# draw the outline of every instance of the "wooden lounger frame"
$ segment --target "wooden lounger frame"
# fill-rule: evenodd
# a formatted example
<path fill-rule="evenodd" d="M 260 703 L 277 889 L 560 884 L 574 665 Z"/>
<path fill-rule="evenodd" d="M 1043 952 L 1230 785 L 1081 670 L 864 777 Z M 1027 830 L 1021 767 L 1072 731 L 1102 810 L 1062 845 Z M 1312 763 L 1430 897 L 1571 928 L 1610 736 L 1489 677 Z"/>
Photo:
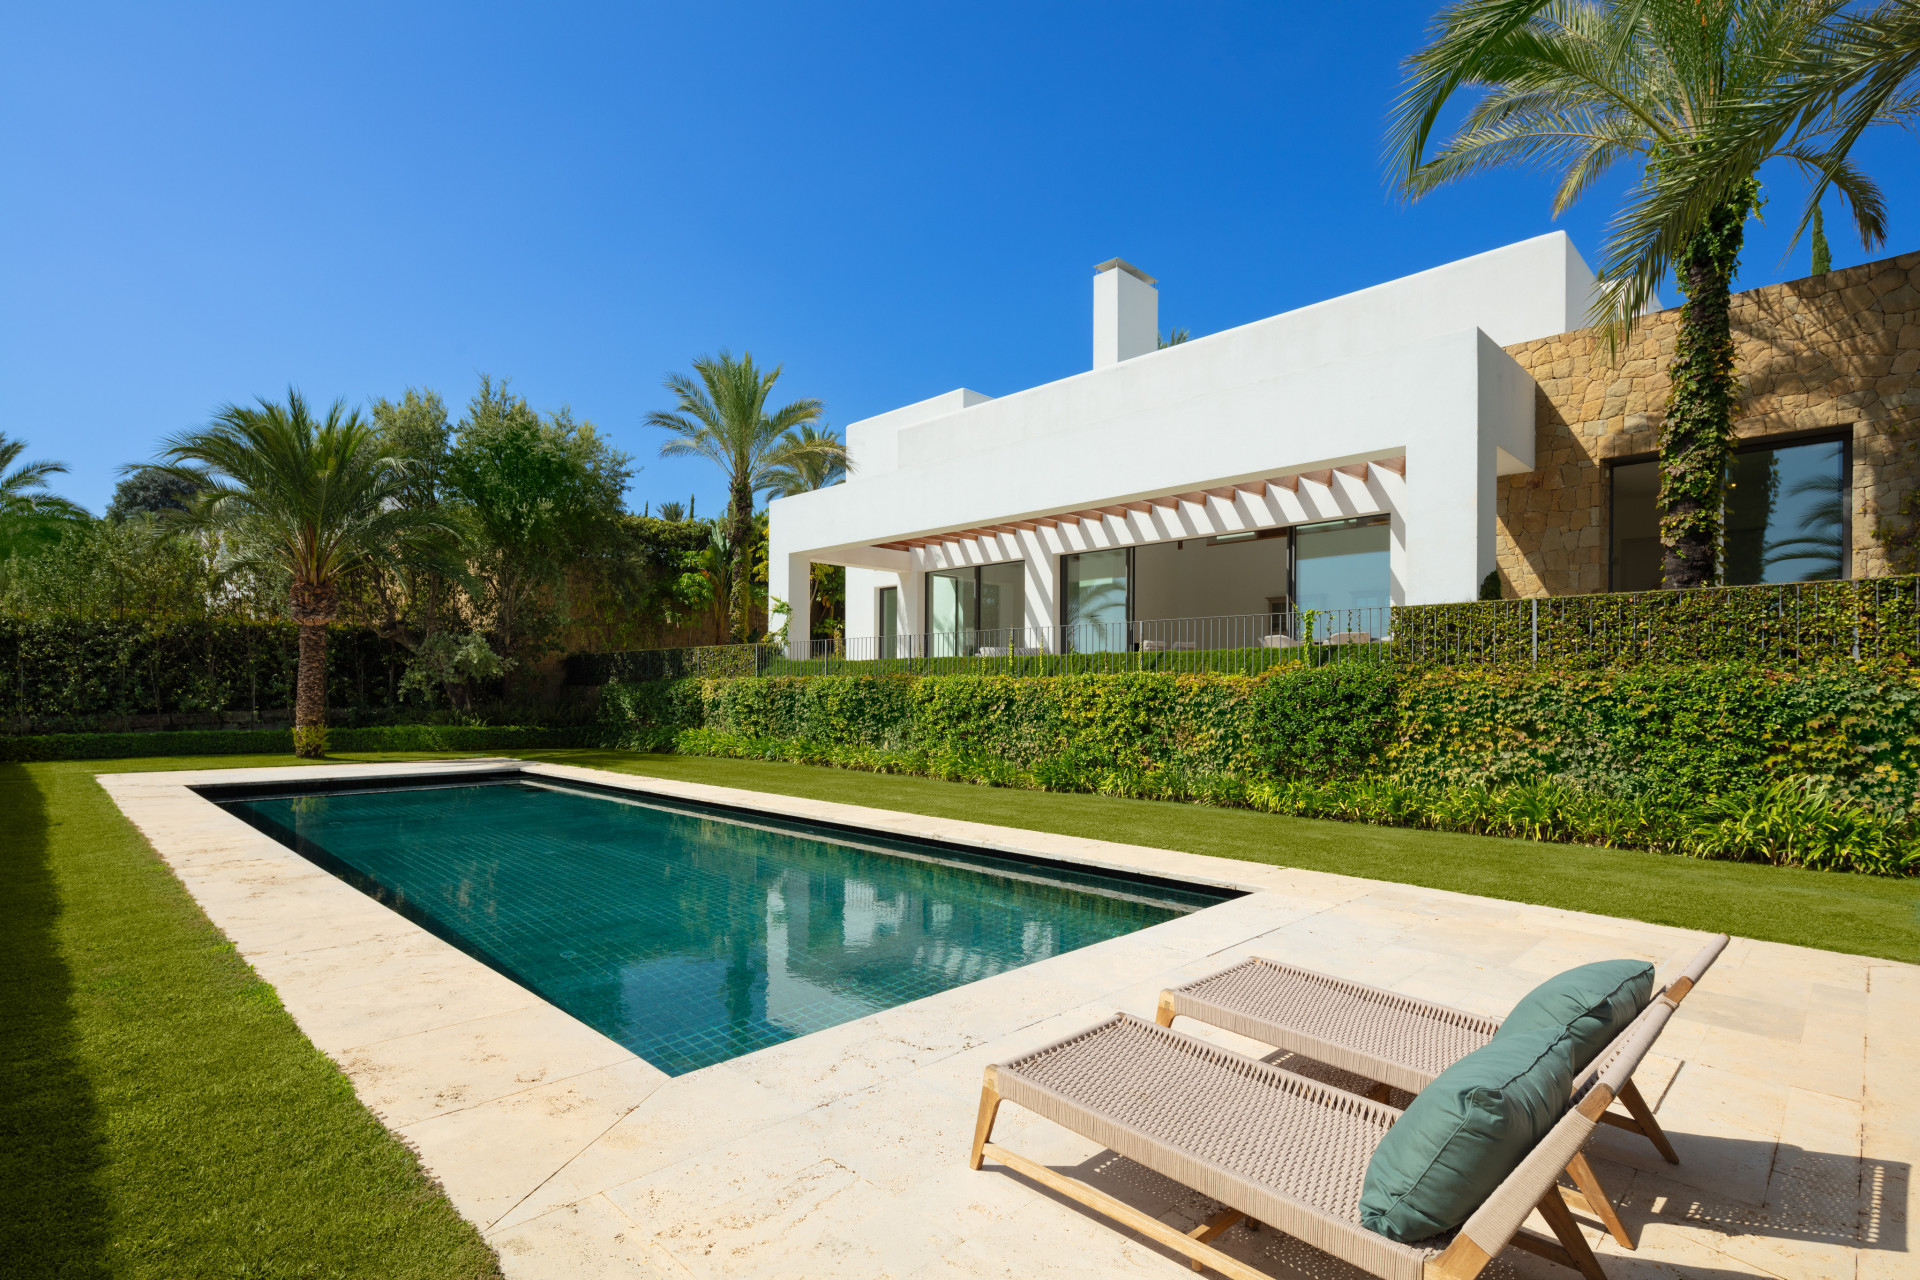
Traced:
<path fill-rule="evenodd" d="M 1575 1186 L 1557 1188 L 1565 1204 L 1593 1215 L 1619 1245 L 1630 1250 L 1637 1247 L 1591 1163 L 1581 1152 L 1568 1163 L 1566 1173 Z M 1634 1082 L 1629 1077 L 1615 1097 L 1628 1114 L 1604 1108 L 1596 1120 L 1645 1137 L 1669 1164 L 1679 1164 L 1678 1156 Z M 1729 941 L 1727 934 L 1713 936 L 1682 975 L 1654 994 L 1677 1006 L 1714 962 Z M 1169 1029 L 1180 1014 L 1208 1021 L 1204 1014 L 1176 1009 L 1175 992 L 1163 989 L 1157 1003 L 1156 1022 Z M 1487 1026 L 1498 1027 L 1498 1019 L 1481 1019 L 1467 1012 L 1401 997 L 1406 1003 L 1419 1005 L 1441 1014 L 1450 1014 Z M 1385 1103 L 1390 1086 L 1379 1082 L 1365 1096 Z M 1341 985 L 1390 997 L 1397 994 L 1340 979 Z M 1313 1056 L 1311 1045 L 1275 1044 L 1279 1047 Z M 1364 1063 L 1350 1060 L 1339 1065 L 1364 1076 Z M 1252 1029 L 1243 1023 L 1227 1028 L 1247 1035 Z"/>
<path fill-rule="evenodd" d="M 1040 1184 L 1186 1257 L 1196 1271 L 1208 1266 L 1233 1280 L 1272 1280 L 1271 1276 L 1215 1248 L 1210 1242 L 1247 1216 L 1229 1205 L 1232 1197 L 1249 1196 L 1278 1229 L 1297 1234 L 1304 1228 L 1323 1237 L 1307 1240 L 1379 1275 L 1410 1276 L 1415 1268 L 1425 1280 L 1475 1280 L 1494 1256 L 1509 1244 L 1578 1271 L 1587 1280 L 1607 1280 L 1569 1207 L 1589 1208 L 1584 1195 L 1559 1186 L 1558 1171 L 1577 1162 L 1580 1152 L 1659 1035 L 1692 982 L 1687 979 L 1663 991 L 1576 1080 L 1573 1106 L 1457 1230 L 1445 1248 L 1435 1252 L 1393 1242 L 1267 1185 L 1208 1162 L 1202 1147 L 1184 1148 L 1130 1126 L 1130 1122 L 1089 1099 L 1076 1100 L 1045 1083 L 1048 1062 L 1058 1059 L 1073 1078 L 1074 1054 L 1133 1026 L 1178 1039 L 1173 1052 L 1195 1054 L 1238 1077 L 1258 1079 L 1298 1097 L 1329 1099 L 1340 1091 L 1285 1070 L 1125 1015 L 985 1072 L 968 1167 L 978 1171 L 988 1156 Z M 1106 1193 L 990 1141 L 1009 1080 L 1019 1086 L 1014 1099 L 1085 1135 L 1108 1134 L 1107 1145 L 1145 1142 L 1147 1168 L 1167 1158 L 1199 1174 L 1199 1186 L 1228 1181 L 1205 1193 L 1229 1203 L 1225 1211 L 1185 1233 Z M 1553 1232 L 1554 1240 L 1527 1231 L 1524 1222 L 1536 1210 Z M 1375 1102 L 1358 1106 L 1391 1111 Z"/>

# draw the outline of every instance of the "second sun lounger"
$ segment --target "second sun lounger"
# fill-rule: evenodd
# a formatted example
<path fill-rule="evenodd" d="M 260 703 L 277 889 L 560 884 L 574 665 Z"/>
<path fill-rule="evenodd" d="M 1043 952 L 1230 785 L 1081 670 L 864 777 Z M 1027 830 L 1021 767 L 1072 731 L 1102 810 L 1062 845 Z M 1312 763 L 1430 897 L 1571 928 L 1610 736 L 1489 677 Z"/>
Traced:
<path fill-rule="evenodd" d="M 1170 1027 L 1176 1017 L 1187 1017 L 1314 1060 L 1371 1081 L 1416 1095 L 1454 1062 L 1491 1041 L 1502 1020 L 1422 1000 L 1390 990 L 1256 957 L 1195 982 L 1160 993 L 1157 1023 Z M 1604 1111 L 1599 1121 L 1645 1136 L 1670 1164 L 1679 1158 L 1630 1077 L 1616 1093 L 1627 1114 Z M 1580 1156 L 1568 1168 L 1585 1208 L 1597 1216 L 1620 1244 L 1632 1249 L 1632 1241 L 1589 1163 Z M 1712 936 L 1679 977 L 1655 994 L 1677 1005 L 1721 954 L 1730 939 L 1724 934 Z M 1386 1102 L 1385 1086 L 1367 1095 Z"/>
<path fill-rule="evenodd" d="M 1559 1173 L 1583 1146 L 1673 1013 L 1674 1002 L 1659 996 L 1578 1076 L 1570 1109 L 1457 1231 L 1425 1241 L 1402 1244 L 1361 1226 L 1358 1205 L 1372 1154 L 1401 1111 L 1126 1014 L 987 1071 L 969 1166 L 978 1170 L 987 1156 L 1235 1280 L 1272 1280 L 1208 1243 L 1245 1215 L 1388 1280 L 1472 1280 L 1509 1243 L 1576 1269 L 1590 1280 L 1606 1280 L 1556 1186 Z M 1001 1102 L 1011 1101 L 1224 1204 L 1228 1211 L 1188 1234 L 1071 1177 L 990 1142 Z M 1536 1208 L 1555 1232 L 1558 1244 L 1520 1229 Z"/>

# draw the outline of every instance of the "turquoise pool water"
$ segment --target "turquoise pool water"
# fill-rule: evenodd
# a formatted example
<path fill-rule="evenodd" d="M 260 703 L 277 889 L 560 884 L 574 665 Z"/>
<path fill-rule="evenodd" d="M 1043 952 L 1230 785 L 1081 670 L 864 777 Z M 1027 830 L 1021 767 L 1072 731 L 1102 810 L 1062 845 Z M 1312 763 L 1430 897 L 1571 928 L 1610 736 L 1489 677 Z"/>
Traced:
<path fill-rule="evenodd" d="M 307 793 L 219 800 L 225 808 L 667 1071 L 677 1075 L 1176 917 L 1232 895 L 1084 873 L 957 849 L 610 792 L 520 780 L 371 791 Z"/>

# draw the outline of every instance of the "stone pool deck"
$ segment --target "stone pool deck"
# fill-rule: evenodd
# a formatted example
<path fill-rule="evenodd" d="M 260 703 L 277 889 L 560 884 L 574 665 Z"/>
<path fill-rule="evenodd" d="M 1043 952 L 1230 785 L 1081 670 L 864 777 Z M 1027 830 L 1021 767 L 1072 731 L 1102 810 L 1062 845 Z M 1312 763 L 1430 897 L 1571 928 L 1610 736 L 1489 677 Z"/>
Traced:
<path fill-rule="evenodd" d="M 191 784 L 472 771 L 519 760 L 102 775 L 100 781 L 320 1048 L 340 1064 L 367 1105 L 418 1151 L 461 1212 L 483 1229 L 513 1280 L 690 1277 L 1192 1276 L 1185 1262 L 999 1167 L 965 1169 L 982 1069 L 1122 1009 L 1151 1018 L 1159 990 L 1250 955 L 1268 956 L 1498 1015 L 1544 977 L 1584 961 L 1633 955 L 1674 973 L 1704 940 L 1690 931 L 1360 879 L 787 797 L 541 764 L 528 771 L 1244 888 L 1250 896 L 674 1079 L 190 792 Z M 1909 1235 L 1912 1171 L 1920 1144 L 1920 967 L 1736 938 L 1679 1012 L 1637 1079 L 1682 1159 L 1670 1167 L 1639 1137 L 1602 1127 L 1588 1151 L 1640 1246 L 1629 1253 L 1581 1219 L 1610 1278 L 1764 1276 L 1875 1279 L 1920 1276 Z M 1211 1203 L 1010 1105 L 995 1139 L 1185 1228 L 1211 1215 Z M 1355 1270 L 1284 1237 L 1237 1227 L 1216 1244 L 1283 1280 L 1357 1277 Z M 1484 1274 L 1572 1278 L 1576 1273 L 1509 1249 Z M 1180 1027 L 1259 1053 L 1261 1047 L 1181 1022 Z"/>

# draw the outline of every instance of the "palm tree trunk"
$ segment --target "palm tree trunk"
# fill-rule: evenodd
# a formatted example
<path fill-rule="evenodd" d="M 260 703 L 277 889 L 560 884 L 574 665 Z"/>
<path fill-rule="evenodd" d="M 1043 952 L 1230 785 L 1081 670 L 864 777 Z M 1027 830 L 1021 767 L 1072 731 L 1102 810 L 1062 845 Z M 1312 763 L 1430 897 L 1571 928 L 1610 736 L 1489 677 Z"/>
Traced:
<path fill-rule="evenodd" d="M 731 492 L 730 530 L 735 561 L 732 589 L 733 639 L 736 644 L 746 644 L 751 636 L 752 503 L 752 491 L 742 483 L 736 481 Z"/>
<path fill-rule="evenodd" d="M 337 591 L 333 584 L 296 583 L 291 594 L 292 616 L 299 628 L 295 707 L 295 754 L 305 758 L 324 757 L 326 746 L 326 628 L 337 609 Z"/>
<path fill-rule="evenodd" d="M 1682 245 L 1675 268 L 1688 301 L 1683 306 L 1670 371 L 1670 391 L 1660 442 L 1663 578 L 1667 588 L 1703 587 L 1715 583 L 1723 520 L 1723 497 L 1737 396 L 1730 318 L 1731 285 L 1743 240 L 1745 222 L 1754 206 L 1759 184 L 1750 179 L 1708 215 L 1705 224 Z"/>

